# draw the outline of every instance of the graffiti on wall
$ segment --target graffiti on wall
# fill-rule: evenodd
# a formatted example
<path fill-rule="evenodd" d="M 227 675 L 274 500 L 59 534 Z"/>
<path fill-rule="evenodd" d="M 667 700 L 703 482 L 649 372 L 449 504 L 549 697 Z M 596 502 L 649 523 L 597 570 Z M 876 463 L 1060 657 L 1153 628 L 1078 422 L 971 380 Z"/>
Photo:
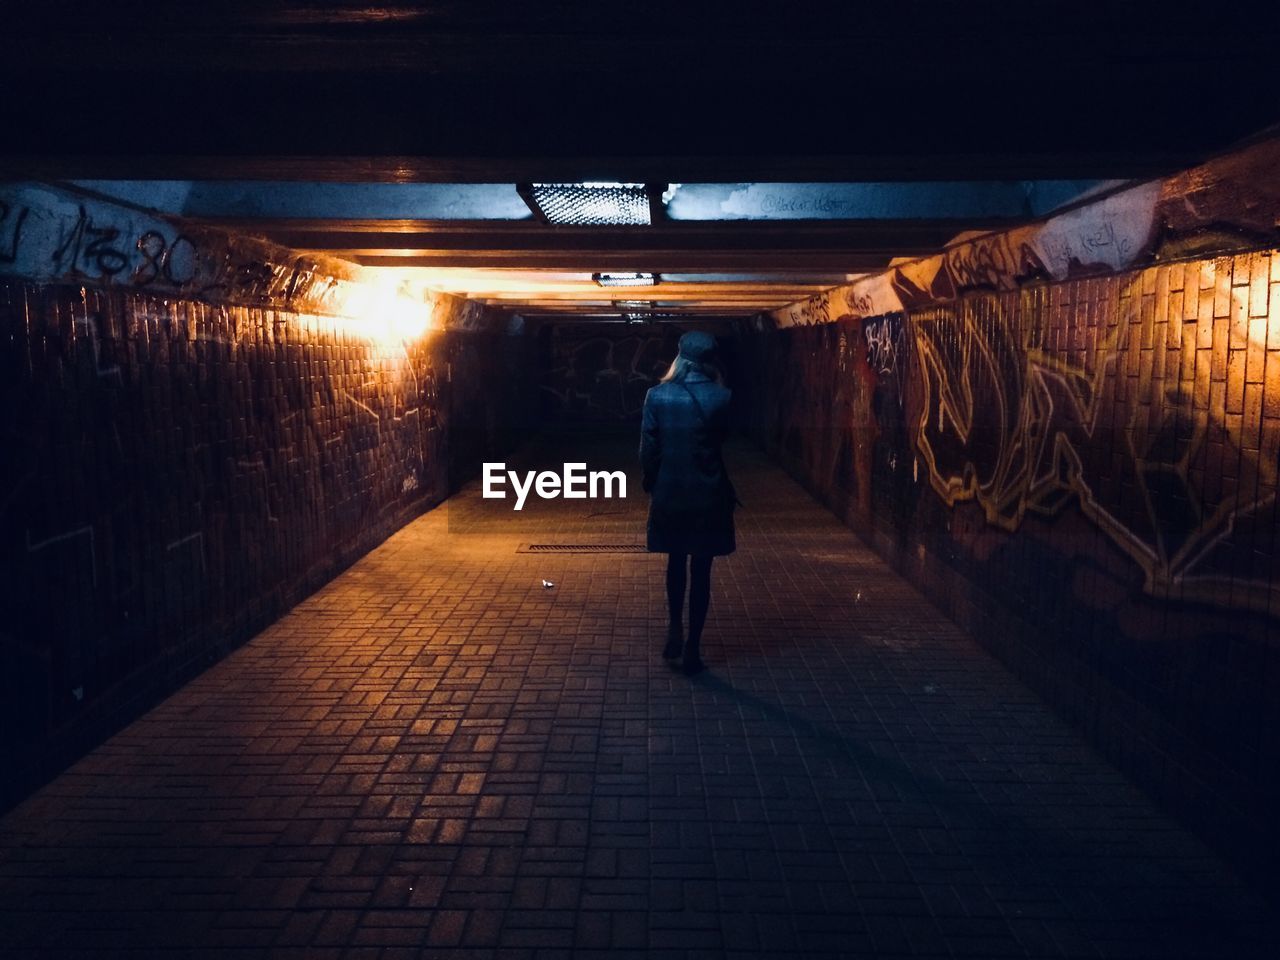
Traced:
<path fill-rule="evenodd" d="M 501 315 L 478 304 L 387 280 L 363 268 L 181 223 L 59 189 L 29 184 L 0 186 L 0 348 L 6 416 L 0 435 L 12 466 L 0 486 L 0 550 L 12 575 L 0 585 L 0 610 L 6 623 L 0 673 L 11 681 L 0 709 L 0 757 L 10 775 L 0 787 L 0 804 L 28 783 L 50 738 L 71 730 L 77 743 L 97 736 L 94 717 L 125 715 L 137 702 L 117 699 L 126 678 L 159 689 L 248 635 L 425 506 L 445 498 L 473 452 L 491 450 L 510 395 L 502 361 Z"/>
<path fill-rule="evenodd" d="M 957 244 L 936 258 L 903 265 L 828 293 L 835 326 L 861 318 L 877 394 L 871 542 L 925 593 L 1060 707 L 1095 731 L 1097 741 L 1166 797 L 1204 809 L 1251 810 L 1238 821 L 1251 844 L 1270 821 L 1270 763 L 1254 745 L 1274 727 L 1277 678 L 1263 666 L 1273 661 L 1280 610 L 1280 507 L 1276 495 L 1280 457 L 1280 208 L 1280 142 L 1272 140 L 1163 181 L 1131 210 L 1088 204 L 1057 234 L 1044 225 Z M 842 477 L 808 448 L 831 441 L 830 434 L 804 433 L 815 396 L 834 396 L 828 342 L 799 305 L 778 312 L 755 332 L 754 354 L 764 385 L 762 441 L 839 513 Z M 887 344 L 881 322 L 900 315 L 903 340 Z M 883 402 L 881 391 L 897 384 L 902 404 Z M 900 499 L 885 498 L 896 479 Z"/>
<path fill-rule="evenodd" d="M 905 315 L 889 314 L 861 321 L 866 347 L 867 365 L 872 376 L 871 413 L 875 426 L 870 479 L 874 497 L 881 509 L 903 524 L 908 519 L 917 495 L 918 469 L 909 451 L 906 403 L 907 367 L 910 360 Z"/>
<path fill-rule="evenodd" d="M 970 239 L 950 246 L 940 254 L 898 265 L 885 272 L 819 294 L 774 313 L 778 326 L 800 326 L 828 322 L 835 316 L 830 304 L 839 301 L 845 308 L 840 315 L 872 317 L 947 301 L 969 292 L 1014 290 L 1034 280 L 1058 280 L 1119 271 L 1132 265 L 1154 242 L 1163 185 L 1155 182 L 1138 185 L 1083 208 L 1069 211 L 1035 224 Z"/>
<path fill-rule="evenodd" d="M 492 449 L 491 425 L 505 418 L 494 408 L 506 402 L 500 335 L 453 331 L 407 343 L 380 342 L 348 334 L 337 319 L 238 305 L 212 304 L 85 284 L 32 284 L 0 277 L 0 359 L 11 374 L 2 386 L 9 415 L 0 430 L 12 467 L 0 487 L 0 547 L 11 575 L 0 588 L 7 638 L 0 659 L 5 675 L 22 678 L 22 698 L 0 708 L 0 755 L 9 758 L 15 786 L 25 775 L 8 751 L 38 749 L 54 725 L 78 723 L 81 709 L 112 696 L 123 677 L 148 675 L 163 684 L 175 657 L 201 657 L 235 640 L 387 534 L 422 507 L 448 496 L 459 446 Z M 478 385 L 457 403 L 451 381 Z"/>
<path fill-rule="evenodd" d="M 680 331 L 669 329 L 660 331 L 648 329 L 637 332 L 620 328 L 607 333 L 595 328 L 558 325 L 552 330 L 551 356 L 540 388 L 557 413 L 603 420 L 628 419 L 639 415 L 647 391 L 663 373 L 676 353 L 675 339 Z"/>
<path fill-rule="evenodd" d="M 303 255 L 262 240 L 186 224 L 112 203 L 39 184 L 0 185 L 0 275 L 51 283 L 70 283 L 221 304 L 272 307 L 298 314 L 358 319 L 352 330 L 366 329 L 369 315 L 402 316 L 405 304 L 388 310 L 392 297 L 423 306 L 423 326 L 429 311 L 431 328 L 482 331 L 494 329 L 506 319 L 481 304 L 400 282 L 395 292 L 373 271 L 348 262 L 311 254 Z"/>
<path fill-rule="evenodd" d="M 981 237 L 949 247 L 942 255 L 895 267 L 890 280 L 901 306 L 907 308 L 949 301 L 967 292 L 1013 290 L 1035 280 L 1065 280 L 1073 277 L 1115 273 L 1133 264 L 1139 255 L 1150 250 L 1162 186 L 1157 181 L 1133 187 L 1088 206 L 1057 215 L 1044 222 Z"/>
<path fill-rule="evenodd" d="M 810 481 L 815 493 L 858 526 L 869 526 L 876 511 L 907 517 L 918 494 L 912 460 L 903 454 L 907 417 L 904 401 L 905 378 L 911 357 L 902 314 L 867 320 L 847 316 L 829 324 L 784 331 L 766 329 L 756 330 L 750 346 L 763 379 L 762 401 L 754 422 L 768 445 L 780 451 Z"/>
<path fill-rule="evenodd" d="M 1078 288 L 1085 296 L 1049 301 L 1045 289 L 971 298 L 955 306 L 916 312 L 911 317 L 923 398 L 913 437 L 934 489 L 950 507 L 969 499 L 979 504 L 988 523 L 1012 533 L 1030 513 L 1053 517 L 1071 502 L 1142 569 L 1147 593 L 1177 591 L 1185 599 L 1266 609 L 1274 601 L 1270 567 L 1257 569 L 1253 528 L 1270 522 L 1276 490 L 1280 421 L 1264 415 L 1264 375 L 1280 375 L 1275 354 L 1267 352 L 1269 256 L 1253 255 L 1193 266 L 1152 268 L 1126 278 L 1106 278 Z"/>
<path fill-rule="evenodd" d="M 301 312 L 339 315 L 360 279 L 359 268 L 335 260 L 300 255 L 263 241 L 190 226 L 129 208 L 40 185 L 18 184 L 0 188 L 0 274 L 40 281 L 109 284 L 141 292 L 178 295 L 203 300 L 253 305 L 278 304 Z"/>
<path fill-rule="evenodd" d="M 878 377 L 889 377 L 897 380 L 900 374 L 901 360 L 904 354 L 904 331 L 901 314 L 876 317 L 863 322 L 862 328 L 866 343 L 867 361 Z"/>
<path fill-rule="evenodd" d="M 1280 164 L 1280 141 L 1269 141 L 1165 179 L 1138 184 L 1038 222 L 953 243 L 942 252 L 899 265 L 778 310 L 771 316 L 780 328 L 829 322 L 841 316 L 869 317 L 942 303 L 974 291 L 1012 291 L 1037 280 L 1063 281 L 1080 277 L 1112 275 L 1169 254 L 1186 255 L 1179 248 L 1202 234 L 1210 235 L 1217 249 L 1255 249 L 1275 243 L 1279 230 L 1280 191 L 1271 172 Z"/>

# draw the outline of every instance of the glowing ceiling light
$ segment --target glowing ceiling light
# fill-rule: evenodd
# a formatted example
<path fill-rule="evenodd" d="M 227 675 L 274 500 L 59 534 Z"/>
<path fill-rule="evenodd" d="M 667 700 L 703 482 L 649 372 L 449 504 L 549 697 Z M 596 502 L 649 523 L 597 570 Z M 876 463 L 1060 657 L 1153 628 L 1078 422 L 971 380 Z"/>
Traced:
<path fill-rule="evenodd" d="M 656 305 L 654 301 L 636 300 L 613 300 L 613 306 L 619 310 L 622 317 L 628 323 L 643 323 L 651 318 Z"/>
<path fill-rule="evenodd" d="M 434 303 L 419 286 L 392 276 L 382 276 L 373 279 L 351 284 L 343 305 L 343 316 L 339 322 L 344 329 L 364 339 L 387 345 L 396 345 L 414 341 L 426 334 L 431 328 Z"/>
<path fill-rule="evenodd" d="M 528 187 L 526 199 L 553 225 L 647 225 L 651 224 L 649 198 L 645 184 L 595 181 L 576 183 L 535 183 Z"/>

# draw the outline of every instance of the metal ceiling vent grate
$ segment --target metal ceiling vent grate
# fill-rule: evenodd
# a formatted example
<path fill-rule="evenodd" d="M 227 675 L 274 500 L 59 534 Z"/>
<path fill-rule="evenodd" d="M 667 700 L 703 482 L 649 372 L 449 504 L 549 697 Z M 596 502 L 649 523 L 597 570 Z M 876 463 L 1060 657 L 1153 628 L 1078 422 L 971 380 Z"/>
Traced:
<path fill-rule="evenodd" d="M 660 276 L 652 273 L 595 273 L 592 281 L 603 287 L 620 287 L 653 286 L 660 282 Z"/>
<path fill-rule="evenodd" d="M 625 553 L 643 553 L 647 552 L 646 544 L 632 543 L 603 543 L 579 544 L 561 543 L 557 544 L 545 543 L 523 543 L 517 549 L 517 553 L 535 553 L 539 554 L 550 553 L 588 554 Z"/>
<path fill-rule="evenodd" d="M 581 183 L 533 183 L 530 188 L 530 199 L 550 224 L 561 225 L 647 225 L 651 223 L 649 198 L 645 185 L 641 183 L 585 182 Z"/>

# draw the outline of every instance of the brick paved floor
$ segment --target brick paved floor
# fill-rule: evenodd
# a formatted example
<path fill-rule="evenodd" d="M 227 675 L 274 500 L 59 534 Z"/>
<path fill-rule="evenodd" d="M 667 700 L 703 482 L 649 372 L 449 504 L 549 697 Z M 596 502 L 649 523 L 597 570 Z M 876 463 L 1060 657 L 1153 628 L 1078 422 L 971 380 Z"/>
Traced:
<path fill-rule="evenodd" d="M 533 504 L 525 517 L 482 511 L 473 490 L 410 525 L 260 636 L 107 743 L 0 821 L 0 954 L 19 956 L 541 957 L 590 956 L 1236 957 L 1274 955 L 1266 907 L 1211 853 L 1162 814 L 1005 671 L 759 454 L 740 448 L 730 458 L 743 499 L 739 554 L 716 564 L 712 613 L 704 648 L 712 670 L 691 682 L 658 660 L 664 623 L 662 558 L 645 555 L 535 555 L 515 552 L 522 541 L 639 539 L 643 501 Z"/>

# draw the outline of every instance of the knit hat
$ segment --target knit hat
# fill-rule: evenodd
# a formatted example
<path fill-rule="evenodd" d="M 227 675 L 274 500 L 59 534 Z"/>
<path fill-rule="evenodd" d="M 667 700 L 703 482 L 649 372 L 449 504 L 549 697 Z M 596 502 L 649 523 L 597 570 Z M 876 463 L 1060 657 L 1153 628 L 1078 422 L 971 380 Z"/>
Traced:
<path fill-rule="evenodd" d="M 695 330 L 684 333 L 678 341 L 678 351 L 680 356 L 695 362 L 702 362 L 710 359 L 715 350 L 716 344 L 714 338 L 705 332 Z"/>

